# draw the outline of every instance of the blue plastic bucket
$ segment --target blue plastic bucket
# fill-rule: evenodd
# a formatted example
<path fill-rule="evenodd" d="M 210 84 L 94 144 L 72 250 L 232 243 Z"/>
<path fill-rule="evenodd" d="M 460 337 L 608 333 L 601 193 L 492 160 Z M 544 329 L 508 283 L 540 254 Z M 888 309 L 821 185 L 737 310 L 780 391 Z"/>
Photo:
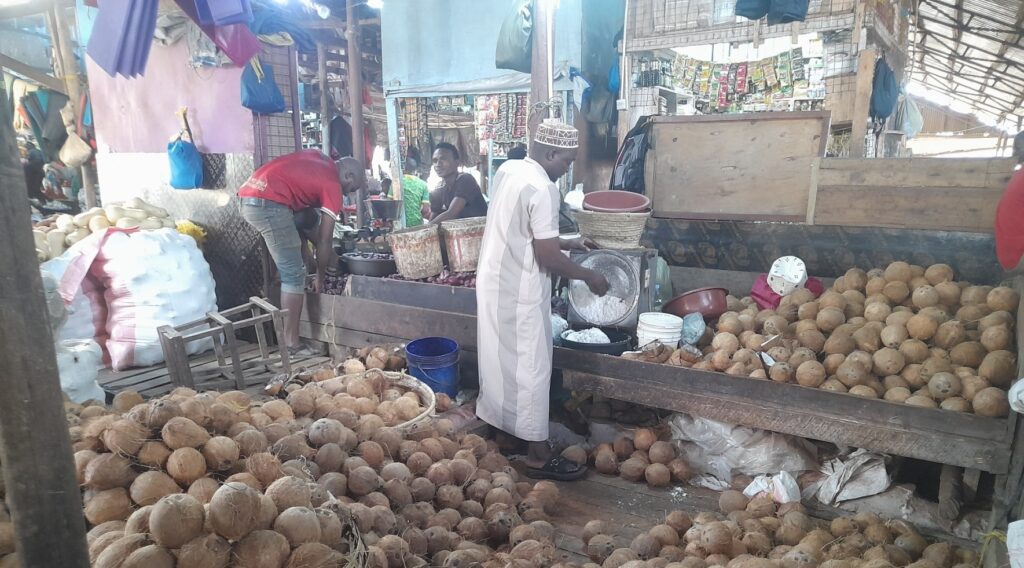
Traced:
<path fill-rule="evenodd" d="M 457 342 L 451 339 L 442 337 L 428 337 L 415 340 L 406 345 L 406 356 L 409 372 L 413 376 L 426 384 L 435 392 L 447 394 L 451 398 L 456 398 L 459 379 L 459 346 Z"/>

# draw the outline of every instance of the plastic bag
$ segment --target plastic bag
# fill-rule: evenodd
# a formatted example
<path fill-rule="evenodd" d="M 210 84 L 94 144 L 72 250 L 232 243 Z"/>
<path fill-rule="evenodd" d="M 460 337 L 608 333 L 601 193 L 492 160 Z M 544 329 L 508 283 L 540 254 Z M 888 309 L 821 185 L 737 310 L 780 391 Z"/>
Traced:
<path fill-rule="evenodd" d="M 727 483 L 735 472 L 753 476 L 783 471 L 796 472 L 818 468 L 816 449 L 810 442 L 795 437 L 747 427 L 733 425 L 680 413 L 672 416 L 669 420 L 674 443 L 689 465 L 699 473 L 707 473 Z"/>
<path fill-rule="evenodd" d="M 1009 389 L 1008 398 L 1011 409 L 1018 413 L 1024 413 L 1024 381 L 1019 380 L 1012 385 L 1013 386 Z"/>
<path fill-rule="evenodd" d="M 495 64 L 498 69 L 507 69 L 530 74 L 532 67 L 532 45 L 533 25 L 532 2 L 528 0 L 516 0 L 513 9 L 505 18 L 500 29 L 496 47 Z"/>
<path fill-rule="evenodd" d="M 908 139 L 913 138 L 923 130 L 924 120 L 919 108 L 911 97 L 903 95 L 902 100 L 903 111 L 900 126 L 902 131 Z"/>
<path fill-rule="evenodd" d="M 98 372 L 102 365 L 102 352 L 96 341 L 86 340 L 84 341 L 60 341 L 56 347 L 56 356 L 61 388 L 74 403 L 83 403 L 89 400 L 105 401 L 105 393 L 96 380 Z"/>
<path fill-rule="evenodd" d="M 203 186 L 203 169 L 201 153 L 194 144 L 179 137 L 168 144 L 167 151 L 170 164 L 170 186 L 176 189 L 193 189 Z"/>
<path fill-rule="evenodd" d="M 809 0 L 771 0 L 767 15 L 767 25 L 775 25 L 796 22 L 804 22 L 809 9 Z"/>
<path fill-rule="evenodd" d="M 87 162 L 92 156 L 92 147 L 79 136 L 73 129 L 68 129 L 68 136 L 60 150 L 58 156 L 61 162 L 71 168 L 76 168 Z"/>
<path fill-rule="evenodd" d="M 681 341 L 688 345 L 696 345 L 703 335 L 706 329 L 706 326 L 703 315 L 699 312 L 693 312 L 683 317 Z"/>
<path fill-rule="evenodd" d="M 583 202 L 585 195 L 583 188 L 583 184 L 577 184 L 573 189 L 566 193 L 564 200 L 566 205 L 572 210 L 579 211 L 583 209 Z"/>
<path fill-rule="evenodd" d="M 752 498 L 760 493 L 766 493 L 770 494 L 776 503 L 781 503 L 800 502 L 801 498 L 801 493 L 800 488 L 796 480 L 790 473 L 784 471 L 774 475 L 761 475 L 756 478 L 745 488 L 743 492 L 746 497 Z"/>
<path fill-rule="evenodd" d="M 875 65 L 870 104 L 870 118 L 886 120 L 894 111 L 899 93 L 898 82 L 894 73 L 884 59 L 878 59 Z"/>
<path fill-rule="evenodd" d="M 263 68 L 258 58 L 253 58 L 243 71 L 240 83 L 241 95 L 241 104 L 255 113 L 260 114 L 270 114 L 282 112 L 286 109 L 285 101 L 274 79 L 272 68 Z"/>

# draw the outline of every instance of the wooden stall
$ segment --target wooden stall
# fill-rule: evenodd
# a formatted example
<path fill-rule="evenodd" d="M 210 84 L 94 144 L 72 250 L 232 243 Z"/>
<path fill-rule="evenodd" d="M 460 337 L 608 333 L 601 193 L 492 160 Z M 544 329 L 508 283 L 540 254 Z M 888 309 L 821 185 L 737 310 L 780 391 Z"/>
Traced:
<path fill-rule="evenodd" d="M 556 348 L 553 365 L 563 371 L 564 385 L 572 390 L 597 393 L 609 398 L 792 435 L 943 464 L 996 475 L 992 523 L 999 523 L 1011 510 L 1015 518 L 1024 513 L 1020 504 L 1022 473 L 1024 469 L 1024 429 L 1018 428 L 1016 415 L 1001 419 L 930 409 L 765 381 Z M 475 291 L 462 288 L 352 276 L 345 296 L 313 296 L 302 318 L 302 335 L 341 347 L 359 347 L 441 334 L 458 342 L 463 350 L 463 369 L 473 373 L 476 363 Z M 717 275 L 715 270 L 675 269 L 691 281 L 748 281 L 738 273 Z M 1024 348 L 1024 317 L 1018 315 L 1018 350 Z M 1024 291 L 1024 278 L 1016 279 L 1015 288 Z M 358 318 L 345 316 L 357 312 Z"/>

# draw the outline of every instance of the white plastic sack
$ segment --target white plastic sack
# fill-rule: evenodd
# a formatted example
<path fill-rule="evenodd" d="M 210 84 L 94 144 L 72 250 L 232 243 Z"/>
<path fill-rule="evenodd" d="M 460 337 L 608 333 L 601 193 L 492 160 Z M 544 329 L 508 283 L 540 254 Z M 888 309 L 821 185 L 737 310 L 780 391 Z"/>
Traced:
<path fill-rule="evenodd" d="M 101 287 L 93 276 L 85 275 L 73 290 L 71 299 L 63 298 L 67 314 L 64 323 L 53 330 L 55 340 L 95 340 L 100 346 L 105 345 L 107 310 Z M 41 271 L 60 282 L 66 277 L 68 269 L 82 251 L 77 244 L 61 255 L 42 264 Z"/>
<path fill-rule="evenodd" d="M 848 456 L 835 458 L 824 464 L 821 470 L 826 476 L 806 489 L 807 494 L 816 496 L 819 501 L 827 505 L 832 505 L 881 493 L 889 488 L 891 481 L 886 468 L 886 456 L 862 449 L 858 449 Z"/>
<path fill-rule="evenodd" d="M 759 475 L 743 491 L 744 495 L 751 498 L 761 493 L 770 494 L 775 502 L 781 504 L 801 501 L 801 492 L 797 480 L 789 473 L 784 471 L 774 475 Z"/>
<path fill-rule="evenodd" d="M 1018 413 L 1024 413 L 1024 381 L 1018 380 L 1011 387 L 1008 394 L 1008 398 L 1011 409 Z"/>
<path fill-rule="evenodd" d="M 679 413 L 669 419 L 674 444 L 687 462 L 698 473 L 709 474 L 728 484 L 734 472 L 753 476 L 781 472 L 798 472 L 818 468 L 816 448 L 808 441 L 795 437 L 747 427 L 733 425 Z"/>
<path fill-rule="evenodd" d="M 96 255 L 91 272 L 102 283 L 108 311 L 106 330 L 109 335 L 107 342 L 112 367 L 116 370 L 157 364 L 164 360 L 157 330 L 162 325 L 181 325 L 204 317 L 207 312 L 216 310 L 215 283 L 209 267 L 193 239 L 172 229 L 161 229 L 152 231 L 110 232 Z M 212 349 L 212 340 L 187 343 L 187 353 L 194 354 Z"/>
<path fill-rule="evenodd" d="M 74 403 L 83 403 L 89 400 L 105 401 L 105 393 L 96 381 L 98 372 L 102 365 L 103 354 L 98 344 L 90 339 L 82 341 L 60 341 L 56 347 L 56 358 L 60 378 L 61 388 Z"/>

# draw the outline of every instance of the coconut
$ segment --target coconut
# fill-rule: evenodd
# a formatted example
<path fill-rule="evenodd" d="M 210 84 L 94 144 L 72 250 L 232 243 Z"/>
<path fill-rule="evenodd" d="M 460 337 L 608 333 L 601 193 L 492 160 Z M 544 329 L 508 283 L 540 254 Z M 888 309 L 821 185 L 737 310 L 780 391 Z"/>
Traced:
<path fill-rule="evenodd" d="M 894 541 L 895 546 L 901 549 L 913 559 L 919 559 L 927 546 L 926 540 L 916 532 L 907 532 L 897 537 Z"/>
<path fill-rule="evenodd" d="M 667 466 L 660 463 L 655 463 L 646 467 L 644 471 L 644 477 L 649 485 L 652 487 L 664 487 L 668 485 L 671 479 L 671 473 Z"/>
<path fill-rule="evenodd" d="M 250 455 L 246 461 L 246 470 L 254 476 L 263 487 L 267 487 L 277 479 L 283 476 L 284 474 L 280 460 L 272 454 L 264 452 Z"/>
<path fill-rule="evenodd" d="M 1008 327 L 1004 325 L 990 326 L 982 332 L 980 342 L 989 352 L 1009 349 L 1014 340 L 1013 335 Z"/>
<path fill-rule="evenodd" d="M 1006 392 L 1001 389 L 994 387 L 988 387 L 977 392 L 971 402 L 975 413 L 981 416 L 1002 418 L 1007 416 L 1010 409 Z"/>
<path fill-rule="evenodd" d="M 856 361 L 848 359 L 841 364 L 836 372 L 836 378 L 848 388 L 865 383 L 868 377 L 868 371 L 862 364 Z"/>
<path fill-rule="evenodd" d="M 205 515 L 203 505 L 197 500 L 187 495 L 170 495 L 160 499 L 153 507 L 149 519 L 150 532 L 155 542 L 168 548 L 178 548 L 200 535 L 203 529 Z"/>
<path fill-rule="evenodd" d="M 104 490 L 119 487 L 128 487 L 132 482 L 135 476 L 128 459 L 116 454 L 100 454 L 89 459 L 84 469 L 84 484 L 87 488 L 95 490 Z"/>
<path fill-rule="evenodd" d="M 908 405 L 929 408 L 937 408 L 938 406 L 936 402 L 930 397 L 916 394 L 904 400 L 904 403 Z"/>
<path fill-rule="evenodd" d="M 111 542 L 100 552 L 96 556 L 95 562 L 93 564 L 93 568 L 118 568 L 124 565 L 127 559 L 137 550 L 150 544 L 149 535 L 139 534 L 133 534 L 131 535 L 125 535 Z"/>
<path fill-rule="evenodd" d="M 636 482 L 643 478 L 647 465 L 642 461 L 636 458 L 630 458 L 620 464 L 619 471 L 620 477 L 627 480 Z"/>
<path fill-rule="evenodd" d="M 130 493 L 133 502 L 141 506 L 153 505 L 163 497 L 172 494 L 181 493 L 181 489 L 174 479 L 160 471 L 148 471 L 139 475 L 131 484 Z"/>
<path fill-rule="evenodd" d="M 703 527 L 700 533 L 700 546 L 712 554 L 721 554 L 730 551 L 732 547 L 733 534 L 727 525 L 721 522 L 712 522 Z"/>
<path fill-rule="evenodd" d="M 1019 295 L 1014 289 L 1007 287 L 1001 286 L 992 289 L 986 296 L 986 304 L 993 310 L 998 310 L 1015 313 L 1019 304 Z"/>
<path fill-rule="evenodd" d="M 903 354 L 897 350 L 889 347 L 886 347 L 875 352 L 872 357 L 873 370 L 877 375 L 884 376 L 895 375 L 901 371 L 906 365 L 906 360 Z"/>
<path fill-rule="evenodd" d="M 792 367 L 788 363 L 782 362 L 778 362 L 771 366 L 769 370 L 769 378 L 776 382 L 785 383 L 792 382 L 794 378 L 795 373 Z"/>
<path fill-rule="evenodd" d="M 949 354 L 951 362 L 956 365 L 976 368 L 980 366 L 987 352 L 985 348 L 981 343 L 974 341 L 965 341 L 952 347 Z"/>
<path fill-rule="evenodd" d="M 191 447 L 183 447 L 173 451 L 169 457 L 166 464 L 167 472 L 172 478 L 182 486 L 186 486 L 205 475 L 207 470 L 207 465 L 202 453 Z"/>
<path fill-rule="evenodd" d="M 236 482 L 230 482 L 220 487 L 215 493 L 209 505 L 209 520 L 211 529 L 221 536 L 231 541 L 237 541 L 254 529 L 258 524 L 261 505 L 261 495 L 254 489 L 242 483 Z"/>
<path fill-rule="evenodd" d="M 161 430 L 161 436 L 164 442 L 170 449 L 175 450 L 181 448 L 199 448 L 210 439 L 209 433 L 190 419 L 180 416 L 176 416 L 168 420 Z"/>
<path fill-rule="evenodd" d="M 928 382 L 928 389 L 932 397 L 936 400 L 941 401 L 951 397 L 958 396 L 962 390 L 961 382 L 959 378 L 952 373 L 944 372 L 940 372 L 932 375 Z"/>
<path fill-rule="evenodd" d="M 119 487 L 96 492 L 85 502 L 84 513 L 86 518 L 92 525 L 98 525 L 110 521 L 122 521 L 128 518 L 132 511 L 132 504 L 127 490 Z"/>
<path fill-rule="evenodd" d="M 978 375 L 983 378 L 989 381 L 993 386 L 1005 388 L 1009 388 L 1012 381 L 1016 379 L 1016 358 L 1013 353 L 1003 350 L 994 351 L 986 355 L 978 369 Z"/>
<path fill-rule="evenodd" d="M 231 560 L 232 552 L 232 547 L 226 540 L 214 534 L 207 534 L 198 537 L 185 544 L 177 552 L 177 562 L 179 566 L 185 566 L 197 568 L 225 568 Z"/>

